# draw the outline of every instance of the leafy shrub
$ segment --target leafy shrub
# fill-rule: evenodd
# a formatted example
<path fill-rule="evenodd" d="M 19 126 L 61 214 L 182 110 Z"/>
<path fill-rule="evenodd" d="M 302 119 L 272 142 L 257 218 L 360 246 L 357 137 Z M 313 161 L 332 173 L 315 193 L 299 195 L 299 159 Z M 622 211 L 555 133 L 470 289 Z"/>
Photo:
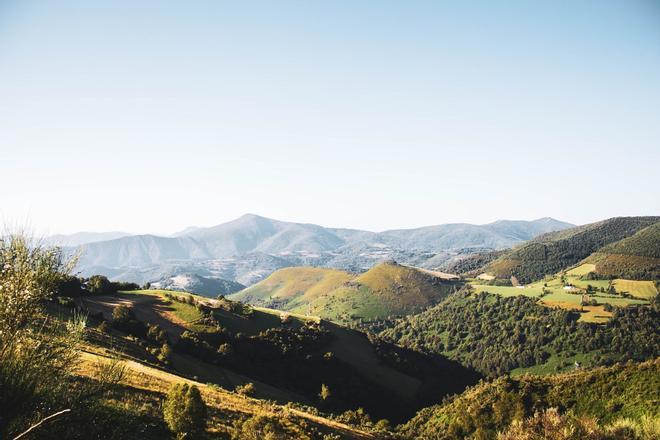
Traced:
<path fill-rule="evenodd" d="M 256 392 L 256 389 L 254 383 L 250 382 L 245 384 L 236 386 L 235 391 L 237 393 L 241 395 L 248 396 L 254 396 Z"/>
<path fill-rule="evenodd" d="M 309 436 L 301 429 L 292 424 L 288 419 L 279 420 L 275 418 L 259 414 L 253 416 L 244 420 L 239 420 L 235 422 L 232 434 L 232 440 L 287 440 L 293 438 L 301 440 L 311 440 Z"/>
<path fill-rule="evenodd" d="M 163 416 L 170 430 L 179 438 L 195 439 L 200 437 L 204 434 L 206 425 L 207 411 L 206 406 L 197 387 L 189 385 L 185 383 L 179 383 L 174 385 L 170 388 L 163 406 Z"/>
<path fill-rule="evenodd" d="M 131 307 L 124 305 L 120 305 L 113 308 L 112 319 L 112 323 L 113 327 L 128 334 L 138 337 L 144 338 L 147 333 L 147 328 L 144 323 L 137 319 Z"/>
<path fill-rule="evenodd" d="M 50 320 L 43 315 L 43 303 L 56 292 L 56 286 L 68 269 L 62 259 L 61 252 L 56 248 L 47 248 L 36 245 L 21 235 L 11 235 L 0 238 L 0 438 L 12 438 L 36 420 L 49 416 L 69 402 L 67 385 L 78 355 L 77 349 L 82 338 L 85 322 L 82 317 L 75 317 L 70 321 Z"/>

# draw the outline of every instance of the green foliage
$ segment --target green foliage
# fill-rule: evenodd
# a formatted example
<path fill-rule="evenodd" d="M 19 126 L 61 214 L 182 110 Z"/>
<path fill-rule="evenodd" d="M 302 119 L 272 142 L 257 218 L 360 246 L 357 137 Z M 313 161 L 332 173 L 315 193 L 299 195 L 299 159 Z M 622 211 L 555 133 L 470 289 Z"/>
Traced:
<path fill-rule="evenodd" d="M 555 376 L 524 376 L 517 378 L 501 377 L 491 382 L 480 384 L 440 405 L 423 409 L 412 419 L 401 427 L 400 431 L 404 438 L 421 439 L 494 438 L 497 432 L 503 432 L 512 422 L 533 416 L 536 412 L 555 407 L 564 412 L 571 412 L 579 417 L 593 417 L 604 423 L 611 423 L 622 418 L 640 421 L 648 417 L 657 419 L 659 412 L 655 402 L 657 390 L 660 385 L 660 361 L 655 360 L 639 364 L 619 365 L 612 367 L 581 371 Z"/>
<path fill-rule="evenodd" d="M 145 337 L 147 334 L 147 328 L 144 323 L 137 319 L 132 309 L 125 305 L 120 305 L 113 308 L 112 319 L 112 323 L 113 327 L 128 334 L 138 337 Z"/>
<path fill-rule="evenodd" d="M 92 294 L 101 295 L 105 295 L 114 294 L 118 291 L 114 287 L 112 283 L 106 276 L 100 275 L 94 275 L 89 278 L 87 282 L 87 290 Z"/>
<path fill-rule="evenodd" d="M 601 248 L 600 252 L 607 253 L 625 255 L 643 256 L 647 257 L 660 258 L 660 220 L 658 222 L 650 226 L 640 230 L 630 237 L 621 240 Z"/>
<path fill-rule="evenodd" d="M 59 249 L 39 247 L 20 234 L 0 238 L 0 439 L 19 433 L 36 420 L 50 415 L 69 405 L 67 385 L 78 355 L 77 351 L 85 323 L 83 318 L 75 317 L 70 322 L 47 319 L 43 313 L 43 304 L 56 290 L 57 283 L 66 275 L 67 268 L 63 263 Z"/>
<path fill-rule="evenodd" d="M 301 314 L 318 316 L 338 322 L 353 322 L 386 318 L 390 316 L 406 314 L 419 311 L 442 300 L 461 284 L 457 281 L 444 280 L 437 276 L 419 269 L 391 262 L 376 265 L 368 271 L 357 276 L 349 273 L 332 269 L 304 267 L 295 267 L 278 270 L 266 279 L 232 296 L 233 299 L 253 304 Z"/>
<path fill-rule="evenodd" d="M 290 439 L 311 440 L 309 436 L 302 430 L 285 418 L 278 419 L 264 415 L 256 414 L 246 419 L 236 421 L 232 435 L 232 440 L 285 440 Z"/>
<path fill-rule="evenodd" d="M 515 420 L 508 429 L 497 436 L 497 440 L 531 440 L 535 439 L 556 440 L 654 440 L 660 437 L 660 423 L 656 420 L 649 423 L 646 419 L 641 422 L 623 420 L 605 427 L 599 424 L 597 419 L 590 417 L 576 417 L 570 414 L 561 415 L 556 408 L 549 408 L 523 420 Z"/>
<path fill-rule="evenodd" d="M 250 382 L 248 382 L 248 383 L 241 385 L 236 386 L 235 391 L 237 393 L 246 396 L 254 396 L 256 393 L 256 389 L 254 383 Z"/>
<path fill-rule="evenodd" d="M 660 217 L 619 217 L 584 226 L 547 234 L 513 249 L 486 266 L 485 270 L 493 273 L 500 278 L 517 277 L 520 282 L 526 283 L 540 279 L 544 276 L 556 273 L 575 264 L 607 245 L 631 236 L 640 230 L 660 221 Z"/>
<path fill-rule="evenodd" d="M 170 430 L 179 438 L 196 439 L 201 438 L 204 434 L 206 426 L 207 410 L 198 388 L 184 383 L 179 383 L 174 385 L 170 388 L 163 406 L 163 416 Z"/>
<path fill-rule="evenodd" d="M 577 354 L 597 353 L 591 358 L 594 363 L 609 363 L 628 359 L 645 360 L 660 356 L 660 314 L 656 307 L 633 306 L 615 309 L 613 318 L 604 325 L 576 322 L 580 314 L 562 309 L 552 309 L 538 305 L 535 299 L 522 296 L 503 298 L 497 295 L 473 294 L 466 289 L 454 295 L 439 305 L 420 314 L 405 318 L 394 327 L 383 331 L 382 335 L 386 338 L 413 349 L 444 354 L 487 375 L 496 376 L 517 368 L 543 364 L 552 357 L 569 358 Z"/>
<path fill-rule="evenodd" d="M 94 275 L 87 279 L 85 283 L 86 289 L 89 293 L 97 295 L 114 295 L 121 291 L 128 291 L 137 290 L 141 287 L 135 283 L 123 282 L 111 282 L 106 276 L 100 275 Z"/>
<path fill-rule="evenodd" d="M 200 332 L 184 331 L 175 346 L 176 351 L 239 373 L 255 380 L 305 396 L 309 400 L 316 401 L 323 383 L 332 391 L 332 398 L 323 405 L 333 410 L 344 410 L 361 406 L 375 416 L 399 422 L 422 406 L 437 402 L 444 395 L 462 391 L 468 384 L 474 384 L 479 376 L 456 363 L 440 357 L 421 354 L 329 323 L 295 319 L 284 325 L 278 317 L 258 310 L 254 317 L 247 321 L 258 327 L 264 322 L 264 315 L 274 316 L 273 321 L 267 321 L 273 326 L 255 334 L 236 333 L 223 326 L 218 331 Z M 375 379 L 369 374 L 376 370 L 380 376 Z M 224 310 L 218 319 L 225 319 Z M 403 394 L 406 405 L 400 404 Z"/>
<path fill-rule="evenodd" d="M 478 271 L 490 263 L 503 255 L 507 251 L 493 251 L 489 252 L 480 252 L 457 260 L 442 268 L 447 272 L 454 274 L 471 274 L 478 275 Z"/>
<path fill-rule="evenodd" d="M 160 349 L 157 358 L 162 362 L 166 364 L 170 363 L 172 357 L 173 351 L 171 347 L 168 343 L 164 343 Z"/>
<path fill-rule="evenodd" d="M 328 400 L 332 395 L 330 388 L 325 384 L 321 384 L 321 389 L 319 394 L 319 398 L 324 402 Z"/>

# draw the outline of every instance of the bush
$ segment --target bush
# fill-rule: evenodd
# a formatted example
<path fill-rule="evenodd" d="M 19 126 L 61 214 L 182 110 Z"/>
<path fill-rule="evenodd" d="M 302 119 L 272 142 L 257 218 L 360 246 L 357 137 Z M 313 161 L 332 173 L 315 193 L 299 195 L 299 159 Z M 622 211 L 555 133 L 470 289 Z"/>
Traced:
<path fill-rule="evenodd" d="M 138 337 L 145 337 L 147 333 L 147 329 L 144 323 L 138 320 L 137 319 L 133 311 L 130 307 L 123 305 L 119 305 L 113 309 L 112 318 L 112 323 L 113 327 L 128 334 Z"/>
<path fill-rule="evenodd" d="M 514 421 L 506 431 L 498 435 L 498 440 L 531 440 L 535 439 L 556 440 L 645 440 L 657 439 L 660 432 L 657 419 L 645 418 L 640 422 L 636 422 L 629 419 L 620 420 L 609 426 L 605 427 L 599 425 L 597 419 L 586 417 L 575 417 L 569 414 L 560 415 L 556 408 L 549 408 L 542 412 L 536 412 L 533 417 L 522 420 Z"/>
<path fill-rule="evenodd" d="M 177 438 L 196 439 L 202 437 L 205 431 L 207 414 L 206 406 L 197 387 L 183 383 L 173 384 L 169 391 L 163 406 L 163 413 L 165 421 L 171 431 L 175 434 Z"/>
<path fill-rule="evenodd" d="M 169 341 L 167 333 L 158 325 L 147 324 L 147 338 L 153 342 L 161 344 L 165 344 Z"/>
<path fill-rule="evenodd" d="M 242 385 L 238 385 L 235 389 L 235 392 L 242 395 L 247 396 L 252 396 L 256 393 L 256 389 L 254 383 L 250 382 Z"/>
<path fill-rule="evenodd" d="M 88 279 L 87 284 L 87 289 L 90 293 L 100 295 L 106 295 L 115 294 L 117 291 L 115 287 L 111 281 L 105 276 L 101 275 L 94 275 Z"/>
<path fill-rule="evenodd" d="M 69 322 L 50 320 L 43 315 L 43 303 L 56 292 L 58 282 L 64 277 L 67 269 L 63 263 L 61 253 L 57 248 L 47 248 L 36 245 L 20 234 L 0 237 L 0 438 L 13 438 L 35 421 L 54 414 L 57 408 L 66 408 L 71 403 L 68 399 L 68 381 L 78 358 L 77 348 L 82 338 L 85 322 L 80 316 Z"/>
<path fill-rule="evenodd" d="M 235 422 L 232 440 L 284 440 L 294 438 L 300 440 L 310 440 L 309 436 L 300 430 L 287 419 L 280 420 L 262 415 L 258 414 L 246 419 Z"/>
<path fill-rule="evenodd" d="M 160 361 L 166 364 L 170 364 L 171 358 L 173 351 L 170 345 L 166 343 L 164 343 L 160 349 L 158 356 L 157 356 Z"/>
<path fill-rule="evenodd" d="M 70 308 L 74 308 L 75 304 L 71 297 L 58 297 L 57 300 L 58 304 L 65 307 Z"/>

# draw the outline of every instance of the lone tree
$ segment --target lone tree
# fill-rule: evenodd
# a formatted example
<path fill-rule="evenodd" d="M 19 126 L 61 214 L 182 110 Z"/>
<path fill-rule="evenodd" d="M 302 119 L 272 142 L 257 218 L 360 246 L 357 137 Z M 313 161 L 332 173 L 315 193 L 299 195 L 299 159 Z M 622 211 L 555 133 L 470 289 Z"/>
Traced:
<path fill-rule="evenodd" d="M 173 384 L 169 391 L 163 406 L 163 412 L 165 421 L 171 431 L 175 434 L 177 439 L 201 439 L 205 431 L 207 414 L 206 406 L 197 387 L 183 383 Z"/>

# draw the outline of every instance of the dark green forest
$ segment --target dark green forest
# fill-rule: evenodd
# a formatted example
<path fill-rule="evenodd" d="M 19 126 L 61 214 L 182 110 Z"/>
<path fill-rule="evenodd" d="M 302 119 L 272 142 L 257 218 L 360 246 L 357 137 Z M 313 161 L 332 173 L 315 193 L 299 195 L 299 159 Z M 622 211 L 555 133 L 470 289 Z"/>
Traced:
<path fill-rule="evenodd" d="M 404 346 L 425 352 L 444 354 L 488 376 L 498 376 L 520 367 L 528 367 L 544 363 L 553 356 L 566 358 L 581 354 L 589 354 L 590 364 L 604 365 L 623 360 L 646 360 L 660 356 L 660 315 L 656 304 L 651 307 L 638 307 L 616 308 L 612 319 L 605 325 L 578 323 L 579 313 L 560 309 L 554 309 L 538 305 L 535 299 L 522 296 L 505 298 L 485 293 L 476 294 L 468 286 L 440 304 L 420 314 L 404 318 L 392 327 L 382 331 L 381 336 Z"/>

